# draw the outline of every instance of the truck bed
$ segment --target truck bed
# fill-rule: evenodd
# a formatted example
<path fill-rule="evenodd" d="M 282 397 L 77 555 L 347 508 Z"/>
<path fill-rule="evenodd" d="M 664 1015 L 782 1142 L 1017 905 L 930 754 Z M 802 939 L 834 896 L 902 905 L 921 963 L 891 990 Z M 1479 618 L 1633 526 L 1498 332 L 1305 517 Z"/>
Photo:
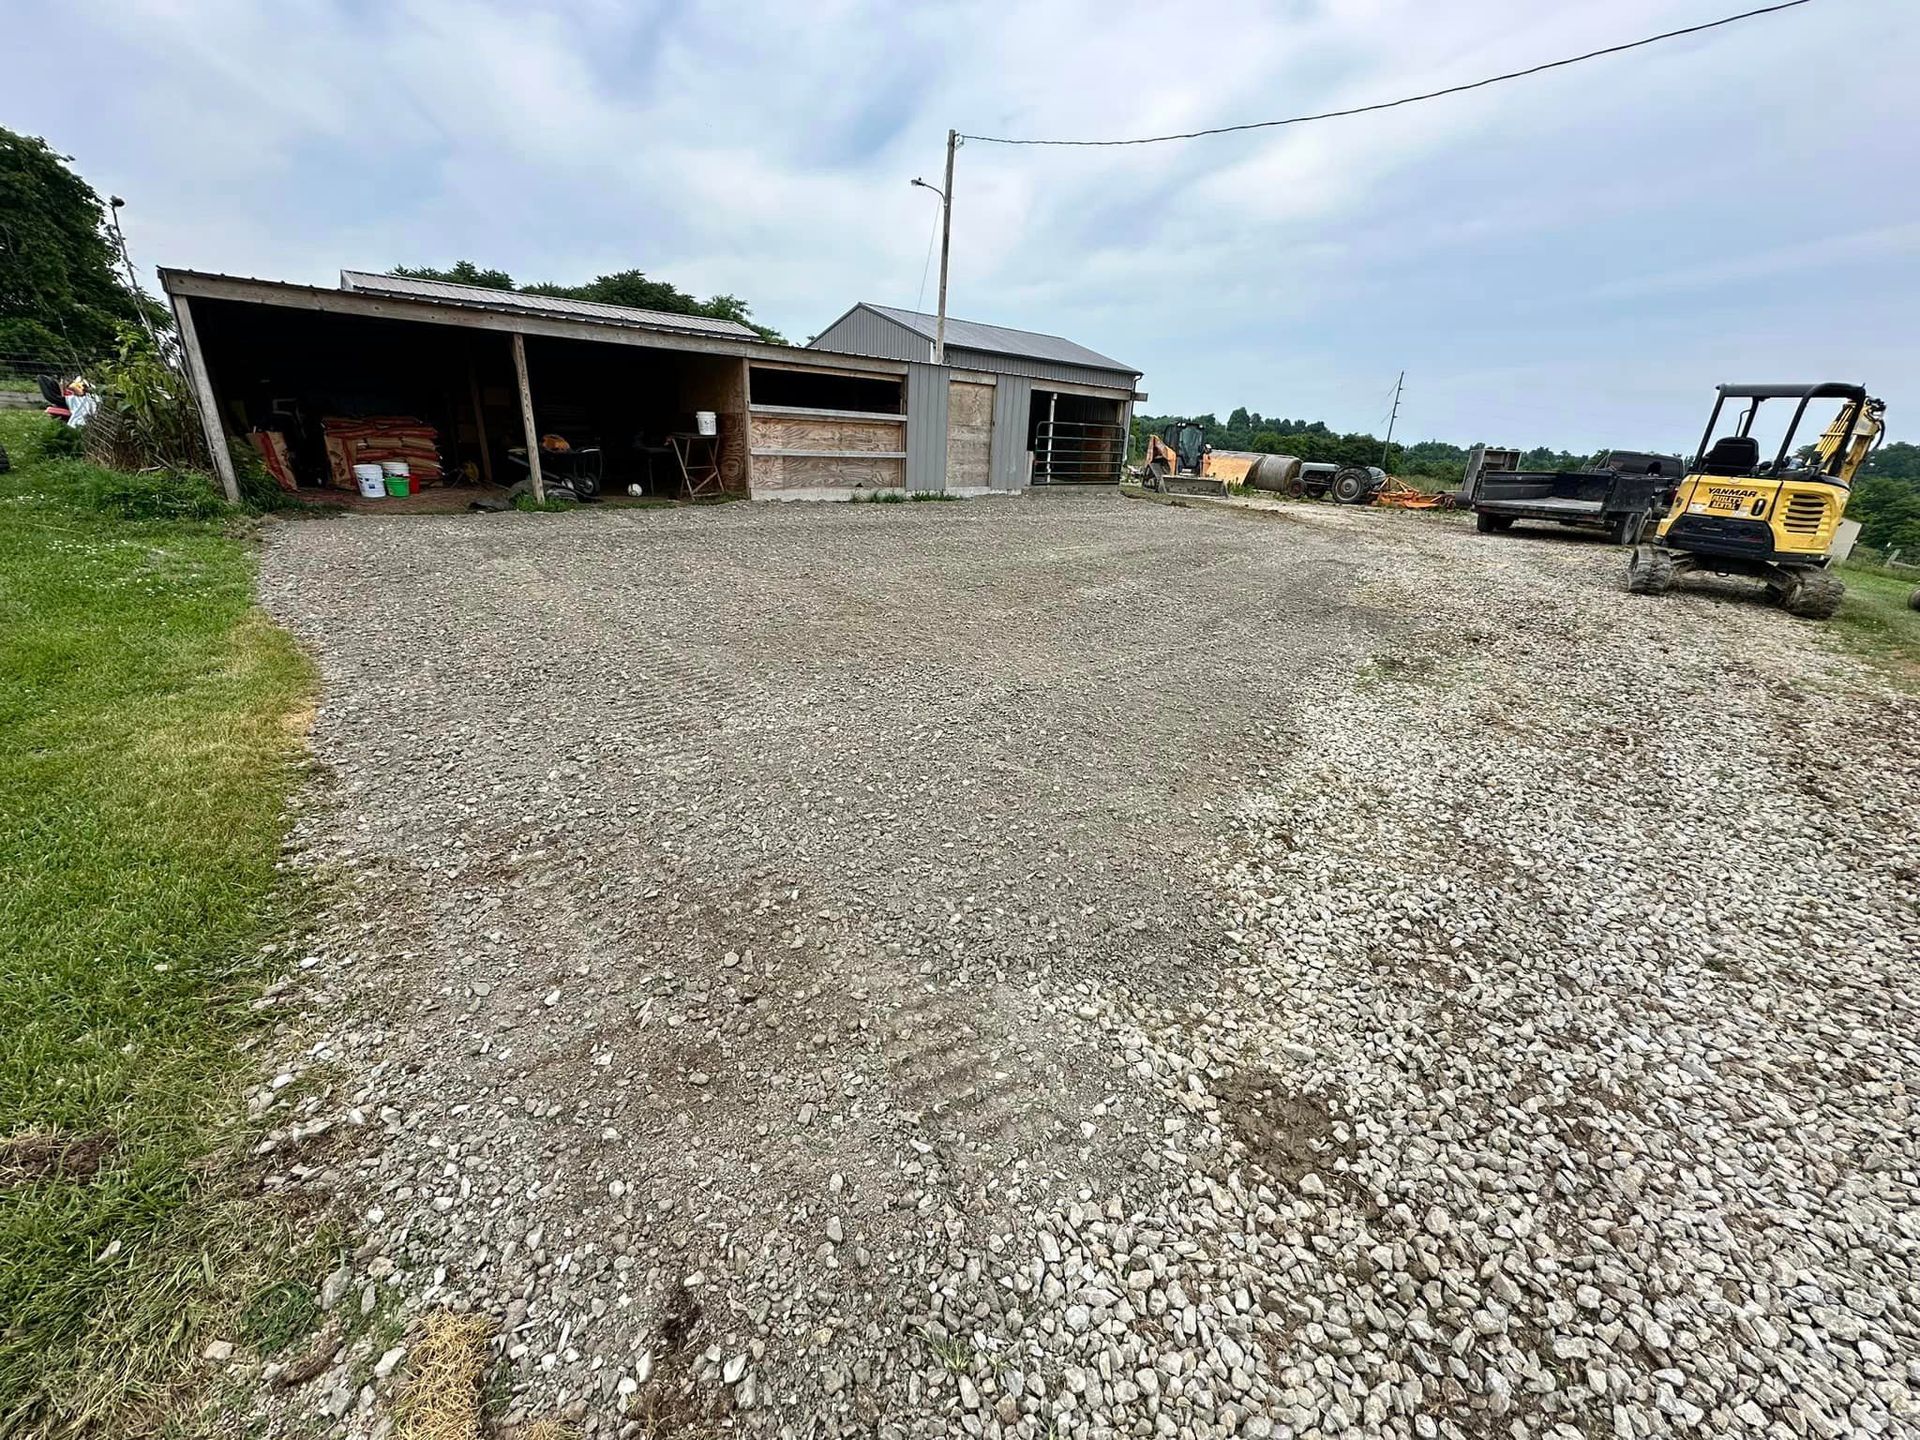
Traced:
<path fill-rule="evenodd" d="M 1626 513 L 1644 513 L 1653 507 L 1656 492 L 1664 482 L 1658 476 L 1600 471 L 1563 471 L 1559 472 L 1498 472 L 1481 475 L 1472 503 L 1476 512 L 1512 518 L 1529 518 L 1577 524 L 1606 525 L 1611 517 Z"/>

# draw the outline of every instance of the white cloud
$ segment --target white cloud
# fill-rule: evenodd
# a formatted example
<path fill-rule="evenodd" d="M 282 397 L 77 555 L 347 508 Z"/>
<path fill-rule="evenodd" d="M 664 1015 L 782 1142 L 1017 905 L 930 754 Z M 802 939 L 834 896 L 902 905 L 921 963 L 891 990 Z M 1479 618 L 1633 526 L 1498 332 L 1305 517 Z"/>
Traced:
<path fill-rule="evenodd" d="M 1620 0 L 1605 6 L 1544 6 L 1521 0 L 1246 0 L 1186 7 L 1082 0 L 1012 9 L 983 1 L 905 6 L 848 0 L 806 6 L 319 0 L 127 0 L 22 31 L 3 124 L 47 134 L 97 186 L 127 195 L 129 235 L 142 261 L 327 282 L 340 266 L 475 259 L 527 278 L 574 279 L 633 264 L 698 292 L 733 291 L 790 334 L 810 334 L 858 298 L 914 302 L 936 205 L 909 177 L 937 178 L 945 129 L 1018 136 L 1137 136 L 1350 105 L 1457 82 L 1726 13 L 1725 0 Z M 1425 105 L 1304 127 L 1153 147 L 1048 149 L 966 144 L 955 189 L 955 312 L 1063 333 L 1147 367 L 1156 407 L 1319 414 L 1344 427 L 1373 424 L 1373 396 L 1407 365 L 1411 432 L 1468 437 L 1509 430 L 1571 446 L 1677 424 L 1716 378 L 1831 362 L 1894 395 L 1920 378 L 1905 342 L 1920 324 L 1920 300 L 1907 276 L 1920 214 L 1904 140 L 1919 121 L 1920 16 L 1880 6 L 1864 48 L 1858 14 L 1836 4 L 1803 10 Z M 1830 295 L 1824 313 L 1799 288 Z"/>
<path fill-rule="evenodd" d="M 1598 287 L 1594 293 L 1601 298 L 1622 298 L 1691 292 L 1808 272 L 1817 272 L 1852 261 L 1920 260 L 1920 220 L 1825 236 L 1805 242 L 1775 247 L 1753 253 L 1733 255 L 1707 263 L 1657 271 Z"/>

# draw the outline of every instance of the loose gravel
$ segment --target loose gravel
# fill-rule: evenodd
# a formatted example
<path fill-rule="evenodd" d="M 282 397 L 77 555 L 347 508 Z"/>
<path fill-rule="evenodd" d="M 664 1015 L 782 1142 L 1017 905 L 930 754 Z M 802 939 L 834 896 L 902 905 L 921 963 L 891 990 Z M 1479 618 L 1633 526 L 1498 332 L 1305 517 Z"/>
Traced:
<path fill-rule="evenodd" d="M 261 582 L 270 607 L 321 659 L 320 774 L 299 816 L 297 865 L 330 881 L 329 911 L 273 991 L 284 1053 L 253 1096 L 270 1183 L 342 1208 L 362 1239 L 321 1293 L 347 1343 L 299 1387 L 266 1365 L 258 1408 L 382 1436 L 406 1377 L 405 1316 L 452 1307 L 493 1321 L 498 1422 L 561 1418 L 585 1435 L 1548 1436 L 1916 1434 L 1920 1035 L 1920 777 L 1910 749 L 1920 708 L 1797 622 L 1732 590 L 1625 596 L 1618 550 L 1570 538 L 1476 535 L 1449 519 L 1299 505 L 1266 515 L 1091 494 L 933 505 L 311 521 L 275 527 Z"/>

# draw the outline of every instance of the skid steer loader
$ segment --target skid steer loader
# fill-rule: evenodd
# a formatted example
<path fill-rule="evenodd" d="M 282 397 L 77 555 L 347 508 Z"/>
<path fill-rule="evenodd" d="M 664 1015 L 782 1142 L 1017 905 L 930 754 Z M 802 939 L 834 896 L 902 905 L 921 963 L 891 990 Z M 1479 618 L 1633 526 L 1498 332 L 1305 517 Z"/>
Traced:
<path fill-rule="evenodd" d="M 1822 620 L 1835 614 L 1845 587 L 1831 568 L 1831 549 L 1853 478 L 1882 437 L 1884 405 L 1858 385 L 1832 382 L 1810 385 L 1720 385 L 1699 450 L 1650 542 L 1635 547 L 1628 560 L 1628 589 L 1635 593 L 1664 594 L 1680 576 L 1694 570 L 1755 576 L 1766 584 L 1770 598 L 1793 614 Z M 1792 401 L 1794 408 L 1776 454 L 1764 461 L 1752 427 L 1763 403 Z M 1792 445 L 1810 402 L 1839 400 L 1840 410 L 1808 453 L 1796 456 Z M 1744 402 L 1731 433 L 1714 437 L 1727 402 Z"/>
<path fill-rule="evenodd" d="M 1377 467 L 1302 461 L 1296 457 L 1262 452 L 1216 450 L 1206 439 L 1204 428 L 1191 421 L 1177 421 L 1148 436 L 1143 464 L 1131 473 L 1147 489 L 1164 493 L 1226 495 L 1231 487 L 1250 488 L 1297 497 L 1330 498 L 1343 505 L 1366 505 L 1379 501 L 1412 509 L 1439 502 L 1394 481 Z"/>

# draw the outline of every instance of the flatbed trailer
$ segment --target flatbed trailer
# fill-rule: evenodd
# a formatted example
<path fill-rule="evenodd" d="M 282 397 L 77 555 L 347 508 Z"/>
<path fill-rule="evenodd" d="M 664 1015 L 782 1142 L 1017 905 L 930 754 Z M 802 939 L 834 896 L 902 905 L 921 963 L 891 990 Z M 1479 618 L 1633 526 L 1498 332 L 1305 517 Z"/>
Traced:
<path fill-rule="evenodd" d="M 1604 531 L 1616 544 L 1637 544 L 1653 516 L 1666 512 L 1685 467 L 1679 457 L 1630 452 L 1610 452 L 1599 466 L 1575 471 L 1532 472 L 1483 471 L 1478 475 L 1471 500 L 1481 533 L 1503 533 L 1519 520 L 1535 520 Z"/>

